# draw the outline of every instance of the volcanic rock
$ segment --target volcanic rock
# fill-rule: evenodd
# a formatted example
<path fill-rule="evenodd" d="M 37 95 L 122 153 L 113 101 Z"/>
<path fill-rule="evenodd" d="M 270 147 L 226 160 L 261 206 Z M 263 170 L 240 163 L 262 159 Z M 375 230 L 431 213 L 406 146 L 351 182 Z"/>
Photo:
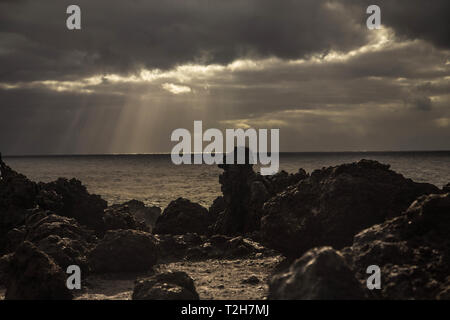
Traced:
<path fill-rule="evenodd" d="M 90 249 L 97 240 L 93 232 L 80 225 L 73 219 L 52 214 L 47 211 L 34 210 L 34 213 L 30 214 L 26 220 L 24 225 L 19 228 L 15 228 L 8 233 L 8 248 L 12 253 L 25 240 L 32 242 L 42 251 L 51 257 L 57 265 L 58 265 L 64 270 L 70 265 L 78 265 L 84 272 L 88 272 L 89 268 L 86 257 Z"/>
<path fill-rule="evenodd" d="M 450 193 L 450 183 L 446 184 L 443 188 L 443 192 L 446 193 Z"/>
<path fill-rule="evenodd" d="M 37 196 L 37 201 L 40 207 L 45 210 L 49 210 L 59 215 L 74 218 L 80 223 L 95 231 L 99 235 L 103 235 L 105 231 L 105 226 L 103 218 L 104 214 L 104 210 L 107 206 L 106 201 L 99 196 L 88 193 L 87 189 L 79 180 L 75 179 L 68 180 L 62 177 L 57 180 L 49 183 L 39 183 L 39 193 Z"/>
<path fill-rule="evenodd" d="M 120 205 L 116 205 L 110 207 L 105 210 L 105 213 L 103 218 L 105 225 L 106 230 L 129 229 L 139 230 L 148 232 L 151 230 L 142 219 L 138 221 L 134 215 L 130 211 L 129 207 L 126 205 L 124 206 Z"/>
<path fill-rule="evenodd" d="M 381 164 L 375 161 L 363 160 L 357 163 L 346 164 L 314 171 L 311 176 L 305 179 L 269 200 L 264 206 L 264 216 L 261 220 L 261 234 L 264 244 L 278 250 L 291 257 L 298 257 L 311 248 L 321 246 L 332 246 L 337 249 L 350 245 L 354 235 L 365 228 L 400 214 L 420 195 L 441 192 L 438 188 L 432 185 L 424 183 L 416 183 L 389 169 L 389 165 Z"/>
<path fill-rule="evenodd" d="M 163 213 L 157 220 L 153 233 L 158 234 L 180 234 L 191 233 L 204 234 L 208 233 L 208 228 L 214 221 L 213 216 L 209 214 L 208 210 L 202 206 L 187 199 L 179 198 L 171 202 L 163 212 Z"/>
<path fill-rule="evenodd" d="M 450 270 L 450 194 L 436 194 L 421 197 L 411 205 L 405 213 L 400 216 L 369 228 L 356 235 L 352 246 L 342 250 L 352 265 L 358 277 L 363 284 L 367 279 L 366 268 L 371 265 L 378 265 L 381 270 L 381 290 L 374 290 L 377 298 L 390 299 L 444 299 L 448 290 Z"/>
<path fill-rule="evenodd" d="M 27 209 L 33 208 L 36 204 L 35 200 L 37 192 L 37 187 L 35 183 L 29 180 L 23 175 L 16 172 L 5 164 L 0 157 L 0 253 L 4 251 L 6 243 L 5 235 L 13 228 L 21 225 L 25 219 L 28 213 Z"/>
<path fill-rule="evenodd" d="M 135 286 L 132 297 L 133 300 L 199 300 L 199 297 L 195 287 L 194 282 L 185 272 L 170 272 L 160 273 L 147 278 L 137 280 Z"/>
<path fill-rule="evenodd" d="M 277 274 L 270 280 L 269 287 L 269 299 L 280 300 L 344 300 L 365 299 L 364 293 L 353 272 L 346 262 L 344 256 L 339 252 L 330 247 L 321 247 L 310 250 L 292 264 L 287 272 Z"/>
<path fill-rule="evenodd" d="M 94 272 L 137 272 L 150 270 L 152 266 L 156 264 L 158 251 L 156 239 L 150 234 L 142 231 L 132 230 L 113 230 L 107 232 L 103 239 L 99 241 L 98 245 L 93 249 L 89 256 L 90 264 Z"/>
<path fill-rule="evenodd" d="M 151 231 L 154 227 L 158 218 L 161 214 L 161 208 L 154 206 L 147 207 L 143 202 L 136 200 L 131 200 L 121 204 L 116 204 L 109 207 L 106 211 L 106 215 L 111 211 L 116 212 L 124 213 L 128 214 L 132 216 L 136 222 L 129 222 L 130 218 L 125 216 L 123 219 L 128 222 L 121 222 L 122 225 L 131 225 L 131 227 L 123 228 L 111 227 L 108 222 L 106 222 L 108 231 L 110 229 L 133 229 L 145 231 Z M 141 221 L 145 222 L 146 228 L 143 228 Z M 105 220 L 109 220 L 106 216 Z M 113 223 L 116 224 L 117 222 Z"/>
<path fill-rule="evenodd" d="M 15 300 L 64 300 L 73 298 L 72 294 L 66 286 L 66 275 L 53 261 L 50 257 L 41 251 L 30 242 L 24 241 L 10 258 L 8 263 L 7 270 L 6 299 Z"/>

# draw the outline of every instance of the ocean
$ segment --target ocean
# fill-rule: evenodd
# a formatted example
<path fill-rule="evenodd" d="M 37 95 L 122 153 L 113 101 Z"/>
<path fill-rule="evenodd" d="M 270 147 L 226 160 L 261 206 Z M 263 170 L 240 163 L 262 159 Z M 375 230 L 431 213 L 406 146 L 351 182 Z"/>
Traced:
<path fill-rule="evenodd" d="M 217 196 L 221 194 L 219 181 L 219 174 L 223 171 L 216 166 L 202 165 L 173 165 L 168 154 L 147 154 L 145 155 L 91 155 L 69 156 L 27 156 L 3 157 L 6 164 L 35 181 L 49 182 L 59 177 L 76 178 L 82 181 L 91 193 L 99 194 L 110 204 L 119 203 L 134 199 L 140 200 L 149 205 L 156 205 L 164 208 L 171 201 L 179 197 L 184 197 L 208 207 Z M 362 152 L 286 153 L 280 154 L 280 169 L 292 173 L 303 167 L 308 172 L 324 167 L 357 161 L 361 159 L 372 159 L 391 165 L 392 169 L 417 182 L 428 182 L 440 187 L 450 182 L 450 151 L 446 152 Z"/>

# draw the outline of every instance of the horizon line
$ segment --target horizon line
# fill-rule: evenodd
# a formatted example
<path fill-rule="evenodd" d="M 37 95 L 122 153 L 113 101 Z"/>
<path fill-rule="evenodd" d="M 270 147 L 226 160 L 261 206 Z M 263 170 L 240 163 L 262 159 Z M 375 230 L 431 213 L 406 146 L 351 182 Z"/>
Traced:
<path fill-rule="evenodd" d="M 0 153 L 0 156 L 5 158 L 18 157 L 69 157 L 71 156 L 76 157 L 80 157 L 87 156 L 85 157 L 104 156 L 134 156 L 157 155 L 171 155 L 171 152 L 150 152 L 148 153 L 76 153 L 60 154 L 56 153 L 42 154 L 4 154 Z M 450 152 L 450 150 L 359 150 L 353 151 L 345 150 L 341 151 L 282 151 L 277 153 L 282 154 L 308 154 L 321 153 L 325 154 L 340 153 L 410 153 L 414 152 L 419 153 L 425 153 Z M 192 155 L 199 153 L 190 153 Z"/>

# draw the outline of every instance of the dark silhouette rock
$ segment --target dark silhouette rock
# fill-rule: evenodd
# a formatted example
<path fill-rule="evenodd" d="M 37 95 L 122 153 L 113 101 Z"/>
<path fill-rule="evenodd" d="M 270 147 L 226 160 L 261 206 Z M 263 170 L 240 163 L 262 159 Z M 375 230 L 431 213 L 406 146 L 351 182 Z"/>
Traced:
<path fill-rule="evenodd" d="M 163 213 L 157 220 L 153 233 L 158 234 L 180 234 L 191 233 L 204 234 L 208 233 L 208 227 L 214 222 L 212 217 L 209 213 L 207 209 L 202 206 L 187 199 L 179 198 L 176 200 L 171 202 L 163 212 Z"/>
<path fill-rule="evenodd" d="M 353 272 L 346 262 L 341 253 L 330 247 L 321 247 L 310 250 L 292 264 L 287 272 L 283 272 L 274 276 L 269 283 L 269 299 L 280 300 L 344 300 L 365 299 L 364 293 Z"/>
<path fill-rule="evenodd" d="M 28 214 L 27 209 L 35 208 L 36 204 L 35 200 L 37 192 L 37 185 L 28 179 L 23 175 L 16 172 L 9 167 L 0 159 L 0 253 L 5 250 L 6 242 L 5 234 L 12 229 L 22 224 Z"/>
<path fill-rule="evenodd" d="M 296 184 L 302 180 L 307 179 L 308 175 L 304 169 L 299 169 L 297 173 L 293 174 L 290 174 L 283 170 L 271 176 L 267 176 L 266 178 L 270 184 L 271 194 L 275 195 L 280 192 L 285 190 L 288 187 Z"/>
<path fill-rule="evenodd" d="M 156 239 L 150 234 L 142 231 L 132 230 L 115 230 L 108 231 L 104 237 L 91 252 L 89 256 L 90 264 L 94 272 L 133 272 L 148 271 L 156 264 L 158 256 L 157 255 L 158 251 Z"/>
<path fill-rule="evenodd" d="M 194 248 L 200 246 L 204 243 L 205 239 L 198 235 L 194 233 L 189 233 L 181 235 L 177 235 L 161 234 L 156 236 L 159 241 L 159 254 L 162 260 L 168 261 L 177 260 L 181 260 L 185 258 L 187 252 L 190 248 Z"/>
<path fill-rule="evenodd" d="M 443 192 L 446 193 L 450 193 L 450 183 L 449 183 L 444 186 L 443 187 Z"/>
<path fill-rule="evenodd" d="M 214 200 L 212 204 L 208 210 L 210 214 L 211 215 L 216 217 L 220 214 L 225 210 L 226 206 L 223 196 L 219 196 Z"/>
<path fill-rule="evenodd" d="M 138 221 L 134 215 L 130 211 L 129 206 L 111 206 L 105 210 L 105 213 L 103 218 L 104 220 L 106 230 L 129 229 L 139 230 L 147 232 L 150 232 L 150 229 L 143 220 Z"/>
<path fill-rule="evenodd" d="M 432 185 L 423 183 L 416 183 L 390 170 L 388 165 L 384 165 L 374 161 L 362 160 L 358 163 L 346 164 L 314 171 L 311 176 L 290 187 L 264 204 L 264 216 L 261 220 L 261 234 L 264 244 L 278 250 L 291 257 L 298 257 L 311 248 L 319 246 L 332 246 L 337 249 L 350 245 L 354 235 L 365 228 L 400 214 L 420 195 L 441 192 L 438 188 Z"/>
<path fill-rule="evenodd" d="M 226 164 L 226 156 L 224 156 L 224 164 L 219 165 L 224 171 L 219 178 L 223 195 L 223 203 L 220 203 L 220 210 L 214 210 L 220 213 L 213 231 L 218 234 L 235 235 L 241 235 L 251 233 L 260 229 L 260 221 L 262 216 L 264 203 L 272 197 L 289 186 L 297 183 L 307 177 L 306 172 L 301 168 L 297 174 L 289 174 L 283 171 L 271 176 L 262 176 L 254 172 L 250 159 L 250 153 L 248 148 L 245 148 L 245 164 Z M 237 163 L 237 147 L 234 151 L 235 163 Z"/>
<path fill-rule="evenodd" d="M 256 242 L 241 236 L 233 237 L 222 235 L 214 235 L 210 237 L 202 236 L 195 234 L 187 234 L 183 235 L 157 235 L 159 242 L 160 259 L 164 261 L 185 260 L 227 259 L 242 258 L 250 258 L 263 255 L 267 256 L 276 254 L 275 252 L 262 246 Z"/>
<path fill-rule="evenodd" d="M 10 259 L 12 255 L 13 254 L 8 254 L 10 255 L 6 255 L 0 256 L 0 286 L 4 286 L 6 285 L 7 277 L 7 271 Z"/>
<path fill-rule="evenodd" d="M 147 278 L 137 280 L 135 286 L 132 297 L 133 300 L 199 300 L 199 297 L 195 287 L 194 282 L 185 272 L 167 272 L 163 273 L 160 273 Z"/>
<path fill-rule="evenodd" d="M 97 235 L 103 235 L 105 231 L 105 226 L 103 218 L 107 203 L 99 196 L 88 193 L 87 189 L 79 180 L 73 179 L 69 180 L 64 178 L 60 178 L 52 183 L 39 183 L 39 193 L 37 197 L 37 201 L 40 207 L 45 210 L 49 210 L 59 215 L 74 218 L 81 224 L 86 226 L 91 229 L 96 231 Z"/>
<path fill-rule="evenodd" d="M 371 265 L 377 265 L 381 268 L 382 280 L 381 290 L 374 290 L 375 297 L 386 299 L 444 299 L 449 282 L 450 266 L 450 240 L 449 236 L 450 224 L 450 194 L 422 196 L 413 203 L 404 214 L 380 224 L 372 226 L 356 235 L 352 246 L 342 250 L 352 265 L 358 277 L 363 284 L 367 279 L 366 268 Z"/>
<path fill-rule="evenodd" d="M 66 286 L 66 275 L 53 261 L 50 257 L 41 251 L 35 246 L 31 242 L 25 241 L 18 247 L 16 251 L 9 259 L 7 269 L 7 287 L 5 298 L 11 300 L 64 300 L 73 298 L 72 294 Z"/>
<path fill-rule="evenodd" d="M 35 212 L 29 215 L 24 225 L 19 228 L 15 228 L 8 233 L 9 249 L 12 253 L 25 240 L 32 242 L 42 251 L 51 257 L 57 265 L 58 265 L 64 270 L 70 265 L 78 265 L 85 273 L 89 272 L 89 268 L 86 256 L 91 248 L 97 240 L 93 232 L 80 225 L 73 219 L 52 214 L 47 211 L 43 211 L 35 210 Z"/>
<path fill-rule="evenodd" d="M 144 221 L 147 227 L 146 230 L 152 231 L 155 225 L 158 218 L 161 214 L 161 208 L 154 206 L 147 207 L 143 202 L 136 200 L 131 200 L 122 204 L 118 204 L 110 206 L 107 210 L 111 210 L 120 212 L 124 212 L 128 214 L 132 215 L 137 222 Z M 132 228 L 130 229 L 135 229 L 136 227 Z"/>

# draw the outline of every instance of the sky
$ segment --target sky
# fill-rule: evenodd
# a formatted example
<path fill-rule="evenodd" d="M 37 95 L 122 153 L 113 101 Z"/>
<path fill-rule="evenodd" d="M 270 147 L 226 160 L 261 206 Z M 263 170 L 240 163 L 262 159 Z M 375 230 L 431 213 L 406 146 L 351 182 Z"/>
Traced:
<path fill-rule="evenodd" d="M 179 0 L 149 1 L 79 0 L 75 3 L 81 8 L 81 30 L 68 30 L 66 8 L 75 2 L 62 0 L 0 0 L 0 152 L 6 155 L 136 153 L 169 152 L 176 143 L 170 141 L 170 135 L 177 128 L 193 129 L 193 120 L 202 120 L 204 129 L 249 128 L 280 129 L 280 151 L 329 151 L 442 150 L 450 150 L 450 1 L 446 0 L 296 0 Z M 381 7 L 381 30 L 368 30 L 366 9 L 371 3 Z"/>

